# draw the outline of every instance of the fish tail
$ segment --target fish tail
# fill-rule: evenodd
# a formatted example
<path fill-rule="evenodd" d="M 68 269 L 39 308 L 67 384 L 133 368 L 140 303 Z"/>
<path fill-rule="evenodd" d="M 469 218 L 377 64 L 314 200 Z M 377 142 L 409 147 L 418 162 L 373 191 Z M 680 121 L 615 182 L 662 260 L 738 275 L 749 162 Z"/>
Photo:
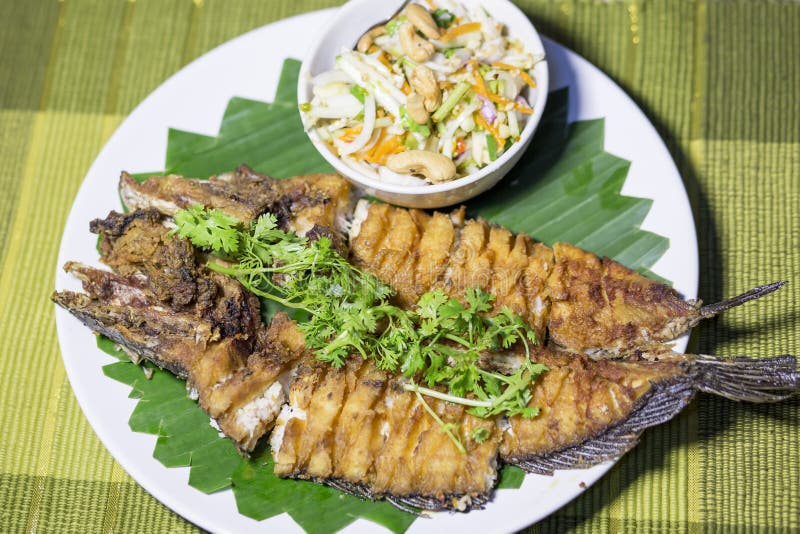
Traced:
<path fill-rule="evenodd" d="M 745 357 L 725 358 L 698 354 L 695 358 L 695 369 L 698 390 L 722 396 L 732 400 L 754 402 L 775 402 L 780 401 L 800 392 L 800 374 L 797 367 L 797 358 L 789 355 L 758 359 Z"/>
<path fill-rule="evenodd" d="M 605 461 L 618 458 L 636 445 L 642 432 L 647 428 L 661 424 L 671 419 L 681 411 L 692 399 L 696 390 L 692 380 L 682 376 L 669 381 L 654 384 L 651 392 L 641 399 L 640 403 L 626 420 L 583 442 L 571 447 L 550 453 L 522 458 L 512 458 L 509 462 L 531 473 L 550 475 L 557 469 L 570 469 L 591 467 Z"/>
<path fill-rule="evenodd" d="M 779 281 L 754 288 L 739 295 L 722 301 L 701 307 L 699 311 L 701 318 L 707 318 L 712 317 L 724 311 L 748 302 L 762 297 L 776 291 L 784 286 L 787 282 L 783 281 Z"/>

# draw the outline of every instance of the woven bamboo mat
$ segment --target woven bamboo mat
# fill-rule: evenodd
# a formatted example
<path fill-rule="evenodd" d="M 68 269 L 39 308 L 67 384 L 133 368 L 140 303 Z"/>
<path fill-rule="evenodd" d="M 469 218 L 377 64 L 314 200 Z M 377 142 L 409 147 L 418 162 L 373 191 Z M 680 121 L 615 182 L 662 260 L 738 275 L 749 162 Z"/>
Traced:
<path fill-rule="evenodd" d="M 126 474 L 101 445 L 77 405 L 61 364 L 49 294 L 52 290 L 58 244 L 71 202 L 86 171 L 109 136 L 136 104 L 181 66 L 238 34 L 288 16 L 338 4 L 323 0 L 31 0 L 0 2 L 0 311 L 0 377 L 0 532 L 153 532 L 197 530 L 151 497 Z M 611 76 L 638 102 L 663 136 L 683 176 L 695 210 L 701 257 L 700 297 L 711 302 L 767 281 L 786 279 L 791 285 L 760 303 L 737 309 L 696 329 L 690 349 L 701 353 L 763 355 L 800 352 L 800 2 L 646 1 L 610 2 L 520 0 L 540 31 L 580 53 Z M 608 475 L 568 506 L 532 528 L 531 532 L 701 531 L 758 530 L 800 531 L 800 400 L 765 406 L 742 405 L 702 395 L 680 417 L 645 434 L 640 445 L 622 459 Z"/>

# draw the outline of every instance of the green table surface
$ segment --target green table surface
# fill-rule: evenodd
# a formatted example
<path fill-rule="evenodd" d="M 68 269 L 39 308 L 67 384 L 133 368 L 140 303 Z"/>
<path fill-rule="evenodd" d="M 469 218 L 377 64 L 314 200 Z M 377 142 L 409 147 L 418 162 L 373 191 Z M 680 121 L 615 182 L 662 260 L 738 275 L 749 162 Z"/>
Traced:
<path fill-rule="evenodd" d="M 156 532 L 197 530 L 137 486 L 102 446 L 78 407 L 61 363 L 50 296 L 61 232 L 77 188 L 100 149 L 127 114 L 168 76 L 205 52 L 241 33 L 291 15 L 336 5 L 336 0 L 1 0 L 0 11 L 0 378 L 0 532 Z M 643 109 L 664 139 L 682 175 L 693 206 L 700 248 L 700 298 L 711 302 L 767 281 L 787 279 L 790 286 L 762 301 L 732 311 L 694 330 L 690 350 L 721 355 L 770 355 L 800 352 L 800 3 L 775 1 L 560 1 L 526 0 L 519 2 L 541 32 L 580 53 L 619 83 Z M 701 394 L 677 419 L 646 432 L 641 443 L 593 487 L 530 531 L 800 531 L 800 399 L 764 406 L 738 404 Z"/>

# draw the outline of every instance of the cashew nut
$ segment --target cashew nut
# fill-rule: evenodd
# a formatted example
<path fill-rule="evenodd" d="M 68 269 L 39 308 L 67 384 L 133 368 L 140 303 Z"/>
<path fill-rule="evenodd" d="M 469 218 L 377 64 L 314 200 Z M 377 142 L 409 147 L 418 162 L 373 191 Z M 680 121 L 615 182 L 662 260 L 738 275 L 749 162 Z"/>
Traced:
<path fill-rule="evenodd" d="M 364 34 L 359 40 L 357 44 L 357 51 L 363 53 L 367 53 L 370 47 L 372 46 L 374 38 L 387 33 L 386 27 L 382 25 L 371 29 Z"/>
<path fill-rule="evenodd" d="M 408 96 L 406 104 L 406 108 L 409 115 L 417 124 L 426 124 L 430 116 L 424 105 L 424 99 L 419 93 L 413 93 Z"/>
<path fill-rule="evenodd" d="M 435 48 L 433 44 L 418 35 L 414 29 L 413 25 L 409 23 L 404 23 L 400 29 L 400 41 L 405 54 L 417 62 L 423 62 L 430 58 L 435 53 Z"/>
<path fill-rule="evenodd" d="M 408 21 L 412 23 L 415 27 L 427 37 L 431 39 L 439 39 L 441 35 L 439 29 L 430 12 L 424 7 L 418 4 L 410 4 L 406 9 L 406 14 Z"/>
<path fill-rule="evenodd" d="M 423 65 L 418 65 L 411 73 L 409 77 L 410 84 L 416 92 L 423 96 L 425 109 L 430 112 L 435 111 L 441 104 L 441 100 L 442 94 L 435 76 L 432 70 Z"/>
<path fill-rule="evenodd" d="M 445 182 L 454 178 L 456 174 L 456 169 L 455 165 L 451 159 L 439 153 L 421 150 L 410 150 L 390 156 L 387 160 L 387 167 L 394 172 L 406 174 L 415 174 L 424 176 L 428 181 L 435 184 Z"/>

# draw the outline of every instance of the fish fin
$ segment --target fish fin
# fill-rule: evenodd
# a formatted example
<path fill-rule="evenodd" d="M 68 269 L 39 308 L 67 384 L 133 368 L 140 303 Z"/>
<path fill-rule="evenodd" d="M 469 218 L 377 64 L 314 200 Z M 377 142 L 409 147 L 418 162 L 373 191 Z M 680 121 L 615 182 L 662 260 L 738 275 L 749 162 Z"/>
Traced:
<path fill-rule="evenodd" d="M 739 295 L 713 304 L 702 306 L 699 311 L 701 319 L 712 317 L 726 310 L 756 299 L 760 298 L 773 292 L 783 287 L 787 283 L 784 281 L 779 281 L 754 288 Z"/>
<path fill-rule="evenodd" d="M 466 511 L 483 508 L 491 496 L 482 494 L 467 496 L 470 498 L 465 500 L 463 508 L 459 508 L 454 504 L 462 500 L 464 496 L 447 496 L 440 498 L 417 495 L 410 495 L 402 496 L 386 494 L 377 494 L 370 490 L 366 485 L 352 482 L 341 478 L 321 478 L 313 477 L 309 480 L 317 483 L 327 485 L 342 492 L 361 499 L 374 500 L 384 498 L 394 506 L 404 511 L 418 515 L 424 510 L 436 511 L 449 510 Z M 296 478 L 305 478 L 301 476 Z"/>
<path fill-rule="evenodd" d="M 333 478 L 331 479 L 314 479 L 314 482 L 327 485 L 342 492 L 362 499 L 375 500 L 377 497 L 371 492 L 367 486 L 351 482 L 347 480 L 339 478 Z"/>
<path fill-rule="evenodd" d="M 698 354 L 695 358 L 695 369 L 699 390 L 738 401 L 759 402 L 777 402 L 800 392 L 800 372 L 798 372 L 796 357 L 788 355 L 759 359 L 745 357 L 725 358 Z"/>
<path fill-rule="evenodd" d="M 634 409 L 628 418 L 603 432 L 576 445 L 554 452 L 522 458 L 509 458 L 508 462 L 521 468 L 530 473 L 550 475 L 557 469 L 587 468 L 612 459 L 618 458 L 636 445 L 642 432 L 647 428 L 661 424 L 671 419 L 683 409 L 694 396 L 695 388 L 691 380 L 682 377 L 666 382 L 656 383 L 648 394 L 639 401 L 639 406 Z"/>
<path fill-rule="evenodd" d="M 403 510 L 409 511 L 409 508 L 416 511 L 419 514 L 421 510 L 437 511 L 446 510 L 465 512 L 476 509 L 482 509 L 489 500 L 491 495 L 483 494 L 455 496 L 451 495 L 440 498 L 417 495 L 401 496 L 386 496 L 387 500 L 397 507 Z"/>
<path fill-rule="evenodd" d="M 403 511 L 420 516 L 422 511 L 419 508 L 411 506 L 407 504 L 402 500 L 391 496 L 387 496 L 386 499 L 390 504 Z"/>

